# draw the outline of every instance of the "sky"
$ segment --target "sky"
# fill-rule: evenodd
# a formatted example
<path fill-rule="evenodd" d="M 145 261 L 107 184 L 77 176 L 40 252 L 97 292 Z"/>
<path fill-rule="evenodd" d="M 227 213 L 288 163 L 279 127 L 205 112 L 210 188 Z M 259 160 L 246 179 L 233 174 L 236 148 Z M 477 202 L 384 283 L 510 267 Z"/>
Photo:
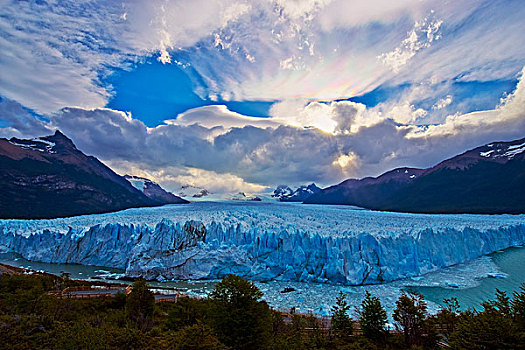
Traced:
<path fill-rule="evenodd" d="M 295 186 L 314 182 L 323 187 L 351 178 L 375 176 L 398 166 L 428 167 L 468 149 L 494 141 L 506 141 L 525 137 L 525 24 L 524 0 L 483 1 L 385 0 L 240 0 L 20 1 L 0 0 L 0 137 L 34 137 L 47 135 L 59 129 L 72 139 L 81 151 L 95 156 L 119 173 L 146 176 L 174 193 L 184 185 L 203 187 L 215 193 L 266 192 L 280 184 Z"/>

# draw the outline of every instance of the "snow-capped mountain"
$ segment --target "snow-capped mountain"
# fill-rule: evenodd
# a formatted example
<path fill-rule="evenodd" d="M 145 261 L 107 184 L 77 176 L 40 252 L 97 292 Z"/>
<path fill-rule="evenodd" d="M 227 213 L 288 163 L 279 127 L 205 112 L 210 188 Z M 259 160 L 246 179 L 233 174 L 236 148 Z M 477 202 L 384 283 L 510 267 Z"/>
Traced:
<path fill-rule="evenodd" d="M 509 142 L 494 142 L 465 152 L 427 169 L 399 168 L 385 173 L 375 178 L 349 179 L 337 185 L 329 187 L 308 198 L 304 203 L 329 204 L 349 204 L 372 209 L 393 211 L 435 213 L 525 213 L 525 138 Z"/>
<path fill-rule="evenodd" d="M 189 197 L 194 198 L 203 198 L 208 196 L 211 194 L 207 189 L 191 185 L 182 185 L 178 192 L 178 196 L 185 198 Z"/>
<path fill-rule="evenodd" d="M 262 201 L 262 199 L 260 197 L 244 193 L 245 192 L 238 192 L 229 198 L 230 200 L 239 201 Z"/>
<path fill-rule="evenodd" d="M 125 175 L 124 178 L 130 182 L 133 186 L 145 194 L 149 198 L 154 201 L 164 204 L 176 204 L 187 203 L 187 201 L 165 190 L 158 184 L 146 178 L 130 175 Z"/>
<path fill-rule="evenodd" d="M 71 140 L 57 130 L 54 135 L 27 140 L 15 138 L 8 139 L 0 139 L 0 205 L 0 218 L 49 218 L 114 211 L 134 207 L 159 205 L 160 203 L 152 200 L 134 187 L 124 178 L 118 175 L 94 157 L 86 155 L 77 149 Z"/>
<path fill-rule="evenodd" d="M 273 192 L 272 196 L 282 202 L 303 202 L 312 195 L 322 190 L 313 183 L 312 184 L 300 186 L 294 192 L 289 186 L 285 185 L 279 185 Z"/>
<path fill-rule="evenodd" d="M 30 139 L 19 139 L 14 137 L 6 141 L 8 141 L 11 144 L 19 147 L 25 150 L 30 150 L 53 154 L 56 153 L 56 143 L 49 140 L 49 137 L 41 137 Z"/>
<path fill-rule="evenodd" d="M 285 185 L 278 185 L 271 196 L 277 199 L 283 198 L 284 197 L 288 197 L 292 195 L 294 191 L 289 186 Z"/>

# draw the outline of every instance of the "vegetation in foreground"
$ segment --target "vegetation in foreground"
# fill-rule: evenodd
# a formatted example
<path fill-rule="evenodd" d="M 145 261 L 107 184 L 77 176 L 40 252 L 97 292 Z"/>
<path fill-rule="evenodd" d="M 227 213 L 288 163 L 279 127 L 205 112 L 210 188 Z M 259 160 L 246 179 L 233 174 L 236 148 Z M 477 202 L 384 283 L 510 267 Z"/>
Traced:
<path fill-rule="evenodd" d="M 377 297 L 367 293 L 362 303 L 355 311 L 359 316 L 356 321 L 349 317 L 350 309 L 343 294 L 339 295 L 332 310 L 331 327 L 326 328 L 313 316 L 295 314 L 286 316 L 269 308 L 261 299 L 263 295 L 255 285 L 235 275 L 229 275 L 222 280 L 207 299 L 180 298 L 176 303 L 156 303 L 145 281 L 136 281 L 130 294 L 119 293 L 113 297 L 82 300 L 56 298 L 51 292 L 79 282 L 48 275 L 0 275 L 0 348 L 11 349 L 267 349 L 432 349 L 442 347 L 457 349 L 525 349 L 525 286 L 511 297 L 497 290 L 495 299 L 484 302 L 482 311 L 460 311 L 456 300 L 446 300 L 446 305 L 437 315 L 429 316 L 423 296 L 415 294 L 401 295 L 392 316 L 396 327 L 395 331 L 386 330 L 387 314 Z"/>

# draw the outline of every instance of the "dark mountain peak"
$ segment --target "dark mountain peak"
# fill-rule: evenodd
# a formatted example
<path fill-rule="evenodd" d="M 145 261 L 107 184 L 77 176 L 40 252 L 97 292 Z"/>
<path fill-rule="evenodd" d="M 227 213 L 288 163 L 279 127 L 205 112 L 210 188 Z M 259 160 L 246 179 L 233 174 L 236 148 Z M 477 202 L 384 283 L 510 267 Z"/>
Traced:
<path fill-rule="evenodd" d="M 316 183 L 310 183 L 312 184 L 299 186 L 296 190 L 292 190 L 289 186 L 285 185 L 280 185 L 273 191 L 272 197 L 279 199 L 279 201 L 284 202 L 301 202 L 305 200 L 310 196 L 322 190 L 320 188 L 314 184 Z"/>
<path fill-rule="evenodd" d="M 376 177 L 367 177 L 360 179 L 348 179 L 335 186 L 341 186 L 349 188 L 357 187 L 370 184 L 385 183 L 393 181 L 393 182 L 404 183 L 413 181 L 423 173 L 425 172 L 425 169 L 414 168 L 406 167 L 400 167 L 402 168 L 397 168 L 384 173 Z"/>
<path fill-rule="evenodd" d="M 143 177 L 132 175 L 125 174 L 124 177 L 127 180 L 137 189 L 144 193 L 147 197 L 154 201 L 164 204 L 174 204 L 189 203 L 189 202 L 165 190 L 158 184 L 149 179 Z"/>
<path fill-rule="evenodd" d="M 494 142 L 480 146 L 448 159 L 427 170 L 427 173 L 437 171 L 444 168 L 452 169 L 465 170 L 474 165 L 480 162 L 494 162 L 503 164 L 515 159 L 525 159 L 525 138 L 512 141 L 502 141 Z"/>
<path fill-rule="evenodd" d="M 0 218 L 49 218 L 115 211 L 133 207 L 152 206 L 170 203 L 185 203 L 181 199 L 151 185 L 151 192 L 159 192 L 160 196 L 153 200 L 146 194 L 132 186 L 128 181 L 114 172 L 96 158 L 85 154 L 76 148 L 72 140 L 57 130 L 54 135 L 30 139 L 11 138 L 10 140 L 0 139 L 0 211 Z"/>
<path fill-rule="evenodd" d="M 318 187 L 315 183 L 312 183 L 307 186 L 306 187 L 307 190 L 316 191 L 320 190 L 322 189 Z"/>
<path fill-rule="evenodd" d="M 271 196 L 277 198 L 281 198 L 284 196 L 289 196 L 293 194 L 293 190 L 288 186 L 283 184 L 279 185 L 278 185 Z"/>
<path fill-rule="evenodd" d="M 57 129 L 54 134 L 49 136 L 43 137 L 40 139 L 55 143 L 57 147 L 57 151 L 61 151 L 68 150 L 77 151 L 77 149 L 75 145 L 72 140 L 65 135 L 59 130 Z"/>
<path fill-rule="evenodd" d="M 58 157 L 70 154 L 77 154 L 81 153 L 76 147 L 71 139 L 70 139 L 58 130 L 52 135 L 28 139 L 22 139 L 14 137 L 8 140 L 3 139 L 16 148 L 12 148 L 10 152 L 6 150 L 6 156 L 15 156 L 15 154 L 19 157 L 40 158 L 43 156 L 47 157 L 50 156 Z"/>
<path fill-rule="evenodd" d="M 389 171 L 377 177 L 346 180 L 339 184 L 324 189 L 320 192 L 309 197 L 304 203 L 327 204 L 346 204 L 379 210 L 432 213 L 525 213 L 525 138 L 517 140 L 508 142 L 493 142 L 467 151 L 427 169 L 399 168 Z"/>

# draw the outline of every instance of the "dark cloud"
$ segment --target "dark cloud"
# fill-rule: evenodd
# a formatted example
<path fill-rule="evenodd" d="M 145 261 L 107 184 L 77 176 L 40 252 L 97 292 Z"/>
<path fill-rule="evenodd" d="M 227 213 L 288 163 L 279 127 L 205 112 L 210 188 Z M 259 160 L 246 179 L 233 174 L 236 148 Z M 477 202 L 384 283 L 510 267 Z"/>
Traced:
<path fill-rule="evenodd" d="M 33 137 L 40 136 L 47 133 L 50 131 L 43 120 L 29 110 L 25 108 L 17 102 L 10 100 L 0 98 L 0 122 L 4 123 L 4 128 L 0 128 L 0 136 L 6 136 L 10 137 L 14 136 L 21 137 Z"/>
<path fill-rule="evenodd" d="M 303 128 L 284 125 L 263 128 L 250 125 L 229 128 L 219 127 L 204 127 L 198 124 L 180 125 L 174 120 L 154 128 L 148 128 L 140 121 L 123 112 L 106 109 L 87 110 L 79 108 L 66 108 L 50 116 L 48 121 L 38 118 L 15 102 L 4 99 L 0 104 L 1 118 L 11 126 L 0 130 L 5 134 L 39 136 L 58 128 L 71 138 L 81 150 L 113 164 L 133 164 L 138 168 L 154 170 L 169 178 L 168 172 L 172 172 L 172 178 L 183 173 L 205 174 L 210 181 L 215 181 L 212 176 L 230 176 L 231 181 L 271 186 L 282 183 L 296 184 L 314 181 L 322 185 L 329 185 L 350 177 L 359 177 L 375 175 L 398 166 L 410 166 L 427 167 L 467 149 L 496 140 L 507 140 L 522 137 L 525 133 L 525 86 L 521 80 L 512 96 L 500 107 L 494 110 L 461 115 L 449 116 L 444 123 L 424 127 L 412 125 L 402 125 L 392 119 L 375 117 L 376 123 L 356 125 L 357 105 L 335 103 L 327 107 L 334 108 L 328 113 L 337 122 L 339 129 L 334 133 L 327 133 L 314 128 Z M 191 172 L 186 169 L 200 169 L 208 173 Z"/>

